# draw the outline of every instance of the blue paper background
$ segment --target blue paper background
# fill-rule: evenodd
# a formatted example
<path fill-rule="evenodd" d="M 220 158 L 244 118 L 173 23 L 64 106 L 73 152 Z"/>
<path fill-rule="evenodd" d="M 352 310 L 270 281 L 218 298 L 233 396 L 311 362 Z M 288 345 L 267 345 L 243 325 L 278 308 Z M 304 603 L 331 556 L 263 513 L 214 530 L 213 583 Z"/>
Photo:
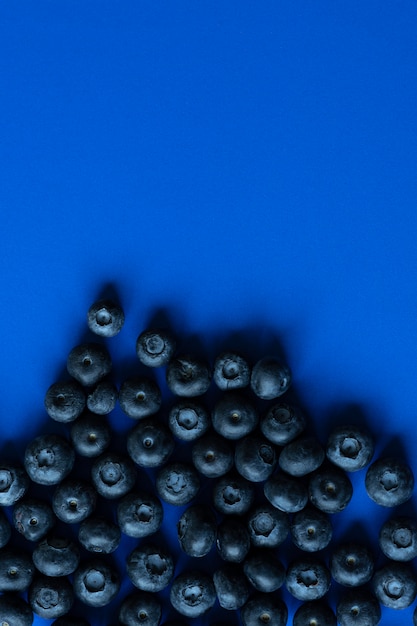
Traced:
<path fill-rule="evenodd" d="M 126 328 L 110 347 L 115 358 L 134 358 L 134 342 L 158 310 L 164 310 L 179 335 L 199 338 L 212 358 L 220 341 L 237 331 L 267 349 L 271 337 L 278 338 L 294 374 L 294 388 L 322 440 L 349 407 L 377 434 L 377 456 L 386 452 L 403 455 L 415 471 L 417 399 L 417 206 L 417 5 L 411 1 L 383 3 L 372 0 L 350 1 L 232 2 L 68 0 L 16 2 L 0 4 L 0 232 L 2 339 L 0 433 L 3 451 L 18 455 L 46 423 L 42 397 L 50 384 L 63 374 L 67 352 L 84 337 L 86 310 L 108 283 L 115 286 L 127 316 Z M 366 499 L 362 475 L 354 477 L 355 495 L 347 513 L 334 523 L 341 538 L 353 519 L 363 519 L 374 545 L 381 522 L 391 514 Z M 414 606 L 403 612 L 383 610 L 382 626 L 409 623 Z M 292 615 L 297 603 L 284 594 Z M 400 511 L 414 514 L 415 500 Z M 105 609 L 96 624 L 107 624 Z M 122 415 L 120 429 L 131 425 Z"/>

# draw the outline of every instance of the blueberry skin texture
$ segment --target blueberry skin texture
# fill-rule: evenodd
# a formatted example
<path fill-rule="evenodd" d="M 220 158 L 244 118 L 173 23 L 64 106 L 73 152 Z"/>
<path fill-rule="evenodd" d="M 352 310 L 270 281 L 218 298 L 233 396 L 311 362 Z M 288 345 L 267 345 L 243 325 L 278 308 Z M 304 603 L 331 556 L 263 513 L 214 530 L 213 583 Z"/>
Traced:
<path fill-rule="evenodd" d="M 110 603 L 116 596 L 120 588 L 120 578 L 116 570 L 103 561 L 97 559 L 93 559 L 81 565 L 75 572 L 73 580 L 74 593 L 80 601 L 89 606 L 96 607 L 103 607 Z"/>
<path fill-rule="evenodd" d="M 291 373 L 289 368 L 274 357 L 265 357 L 256 363 L 252 370 L 250 383 L 253 391 L 258 397 L 264 400 L 271 400 L 279 397 L 287 391 L 291 384 Z"/>
<path fill-rule="evenodd" d="M 115 385 L 110 380 L 102 380 L 93 387 L 87 394 L 86 403 L 88 410 L 97 415 L 107 415 L 115 408 L 118 396 L 118 391 Z"/>
<path fill-rule="evenodd" d="M 377 626 L 381 618 L 381 608 L 379 602 L 372 593 L 365 589 L 358 588 L 346 591 L 339 599 L 336 605 L 336 611 L 337 623 L 341 626 L 373 626 Z"/>
<path fill-rule="evenodd" d="M 160 501 L 154 495 L 143 492 L 137 492 L 129 494 L 120 500 L 117 510 L 117 517 L 119 526 L 122 532 L 128 536 L 136 538 L 142 538 L 153 534 L 159 530 L 163 520 L 163 509 Z"/>
<path fill-rule="evenodd" d="M 156 477 L 156 490 L 160 498 L 166 502 L 173 505 L 179 506 L 187 504 L 192 501 L 197 494 L 200 488 L 200 482 L 198 474 L 193 466 L 179 462 L 169 464 L 160 469 Z"/>
<path fill-rule="evenodd" d="M 121 386 L 119 392 L 119 404 L 125 414 L 130 418 L 139 420 L 153 415 L 159 411 L 162 403 L 162 397 L 161 392 L 156 382 L 146 377 L 133 377 L 124 381 Z"/>
<path fill-rule="evenodd" d="M 328 438 L 326 449 L 327 458 L 335 465 L 348 472 L 355 472 L 361 470 L 369 464 L 374 454 L 374 444 L 372 436 L 367 432 L 361 428 L 353 425 L 344 425 L 336 428 L 332 431 Z"/>
<path fill-rule="evenodd" d="M 259 420 L 259 416 L 254 404 L 243 395 L 236 392 L 226 392 L 215 405 L 212 414 L 212 425 L 215 431 L 224 438 L 231 440 L 237 440 L 250 434 L 256 427 Z"/>
<path fill-rule="evenodd" d="M 12 626 L 32 626 L 33 620 L 33 613 L 28 603 L 17 595 L 11 593 L 0 596 L 0 623 Z"/>
<path fill-rule="evenodd" d="M 203 435 L 208 429 L 211 424 L 211 420 L 208 412 L 204 406 L 200 403 L 185 400 L 176 403 L 170 410 L 168 418 L 169 427 L 173 435 L 179 439 L 185 441 L 194 441 Z"/>
<path fill-rule="evenodd" d="M 23 498 L 29 487 L 29 480 L 23 468 L 7 463 L 2 463 L 0 466 L 0 506 L 10 506 L 14 504 L 22 498 Z"/>
<path fill-rule="evenodd" d="M 96 343 L 84 343 L 73 348 L 70 352 L 67 359 L 67 370 L 70 375 L 82 385 L 86 387 L 91 387 L 95 385 L 109 374 L 112 368 L 112 363 L 110 355 L 108 351 L 103 345 Z"/>
<path fill-rule="evenodd" d="M 249 364 L 243 356 L 236 352 L 226 351 L 217 356 L 214 363 L 213 372 L 213 379 L 218 388 L 223 391 L 245 388 L 249 385 L 250 381 L 251 369 Z"/>
<path fill-rule="evenodd" d="M 10 524 L 8 520 L 0 509 L 0 549 L 7 545 L 11 537 L 11 528 Z"/>
<path fill-rule="evenodd" d="M 304 476 L 314 471 L 320 467 L 324 460 L 325 456 L 324 450 L 318 440 L 314 437 L 301 437 L 286 445 L 282 450 L 278 461 L 281 469 L 292 476 L 299 477 Z"/>
<path fill-rule="evenodd" d="M 218 479 L 214 485 L 212 499 L 215 509 L 220 513 L 227 515 L 242 515 L 248 512 L 254 500 L 255 494 L 254 485 L 241 476 L 232 472 Z"/>
<path fill-rule="evenodd" d="M 225 475 L 232 469 L 234 462 L 234 457 L 233 450 L 229 442 L 222 437 L 213 433 L 205 434 L 193 444 L 192 451 L 192 460 L 195 467 L 200 473 L 209 478 L 218 478 Z"/>
<path fill-rule="evenodd" d="M 268 624 L 268 626 L 286 626 L 288 617 L 288 610 L 284 602 L 274 594 L 258 593 L 251 597 L 241 610 L 241 616 L 242 626 L 259 626 L 263 624 Z"/>
<path fill-rule="evenodd" d="M 55 490 L 52 499 L 52 507 L 55 514 L 60 520 L 68 524 L 73 524 L 80 523 L 90 515 L 95 510 L 97 496 L 96 492 L 90 483 L 83 481 L 71 479 L 67 479 L 59 484 Z"/>
<path fill-rule="evenodd" d="M 173 394 L 182 397 L 197 397 L 204 394 L 210 388 L 211 378 L 211 371 L 208 364 L 190 355 L 181 355 L 171 360 L 168 364 L 166 371 L 166 380 L 168 387 Z"/>
<path fill-rule="evenodd" d="M 149 543 L 147 544 L 142 544 L 131 552 L 126 559 L 126 565 L 127 573 L 132 583 L 139 589 L 143 591 L 155 593 L 160 591 L 166 588 L 173 577 L 174 571 L 174 561 L 172 556 L 155 544 Z"/>
<path fill-rule="evenodd" d="M 310 502 L 324 513 L 333 514 L 343 511 L 348 505 L 353 495 L 353 487 L 348 477 L 344 471 L 336 467 L 320 469 L 310 478 L 308 489 Z"/>
<path fill-rule="evenodd" d="M 73 588 L 67 579 L 63 577 L 57 578 L 53 577 L 49 577 L 39 574 L 34 580 L 29 589 L 28 596 L 29 603 L 33 611 L 42 618 L 47 619 L 53 619 L 66 614 L 72 607 L 74 600 Z"/>
<path fill-rule="evenodd" d="M 235 452 L 235 465 L 237 472 L 250 482 L 262 482 L 269 478 L 276 466 L 277 462 L 277 457 L 275 448 L 265 437 L 252 435 L 242 439 L 236 443 Z"/>
<path fill-rule="evenodd" d="M 328 546 L 332 538 L 333 531 L 331 523 L 327 514 L 311 506 L 306 506 L 303 510 L 298 512 L 293 516 L 291 524 L 291 534 L 294 545 L 303 551 L 312 552 L 316 552 L 323 549 Z"/>
<path fill-rule="evenodd" d="M 106 449 L 110 446 L 111 440 L 111 431 L 109 426 L 104 417 L 96 415 L 86 412 L 77 419 L 72 425 L 70 431 L 70 436 L 72 444 L 77 454 L 84 457 L 91 458 L 97 457 L 104 453 Z"/>
<path fill-rule="evenodd" d="M 127 450 L 130 457 L 138 466 L 151 468 L 158 467 L 166 463 L 173 452 L 175 447 L 175 442 L 171 433 L 164 424 L 152 418 L 147 418 L 140 421 L 127 435 Z"/>
<path fill-rule="evenodd" d="M 119 613 L 119 623 L 123 626 L 158 626 L 160 622 L 162 613 L 162 607 L 157 597 L 151 593 L 141 591 L 137 591 L 127 596 L 121 605 Z"/>
<path fill-rule="evenodd" d="M 388 520 L 382 525 L 379 535 L 379 544 L 382 551 L 389 559 L 403 562 L 413 560 L 417 555 L 417 522 L 414 518 L 402 516 L 392 518 Z"/>
<path fill-rule="evenodd" d="M 306 420 L 299 408 L 294 407 L 284 403 L 277 403 L 272 406 L 264 416 L 260 419 L 260 428 L 264 436 L 275 445 L 284 446 L 292 441 L 304 432 L 306 425 Z"/>
<path fill-rule="evenodd" d="M 213 546 L 216 539 L 217 524 L 215 516 L 212 510 L 207 506 L 200 504 L 196 504 L 187 508 L 181 516 L 177 524 L 177 532 L 179 543 L 181 548 L 188 556 L 200 558 L 208 554 Z"/>
<path fill-rule="evenodd" d="M 216 546 L 219 556 L 225 561 L 233 563 L 240 563 L 244 561 L 250 549 L 250 537 L 246 526 L 242 520 L 238 517 L 227 517 L 218 525 L 217 532 Z"/>
<path fill-rule="evenodd" d="M 306 485 L 296 478 L 287 475 L 283 473 L 279 473 L 274 475 L 265 482 L 264 487 L 264 494 L 266 498 L 274 507 L 283 512 L 288 513 L 295 513 L 304 509 L 308 501 L 308 489 Z"/>
<path fill-rule="evenodd" d="M 264 593 L 271 593 L 277 590 L 284 584 L 286 577 L 286 571 L 282 563 L 268 550 L 259 550 L 250 554 L 245 560 L 243 566 L 244 573 L 251 584 L 257 591 Z"/>
<path fill-rule="evenodd" d="M 33 552 L 32 557 L 34 563 L 38 571 L 47 576 L 54 577 L 67 576 L 73 573 L 78 567 L 80 560 L 80 552 L 77 544 L 67 538 L 54 535 L 42 540 L 37 546 Z"/>
<path fill-rule="evenodd" d="M 317 559 L 312 558 L 308 559 L 299 559 L 290 564 L 287 570 L 286 581 L 286 586 L 289 592 L 297 599 L 303 601 L 308 601 L 317 600 L 321 598 L 326 594 L 330 587 L 331 581 L 330 573 L 324 563 Z"/>
<path fill-rule="evenodd" d="M 35 567 L 29 554 L 23 551 L 9 548 L 0 551 L 0 592 L 21 592 L 26 590 L 32 582 L 35 571 Z"/>
<path fill-rule="evenodd" d="M 256 547 L 263 548 L 275 548 L 282 544 L 286 539 L 289 533 L 290 527 L 290 523 L 288 515 L 267 504 L 256 507 L 248 513 L 247 522 L 247 527 L 249 532 L 251 544 Z"/>
<path fill-rule="evenodd" d="M 330 567 L 331 575 L 337 583 L 346 587 L 357 587 L 365 584 L 371 580 L 374 572 L 374 559 L 371 551 L 366 545 L 350 542 L 339 545 L 333 551 L 330 561 Z"/>
<path fill-rule="evenodd" d="M 213 575 L 213 581 L 218 601 L 220 605 L 223 609 L 236 611 L 242 607 L 248 600 L 250 591 L 248 583 L 239 566 L 228 564 L 215 571 Z"/>
<path fill-rule="evenodd" d="M 75 459 L 75 453 L 73 447 L 63 438 L 58 435 L 52 434 L 38 436 L 27 446 L 24 459 L 24 466 L 29 477 L 33 482 L 44 485 L 55 485 L 61 482 L 71 471 L 73 467 Z"/>
<path fill-rule="evenodd" d="M 78 533 L 78 540 L 83 547 L 90 552 L 108 554 L 112 553 L 118 548 L 121 538 L 121 531 L 119 526 L 108 520 L 98 517 L 93 516 L 84 520 L 81 524 Z"/>
<path fill-rule="evenodd" d="M 379 602 L 386 607 L 398 610 L 404 609 L 410 606 L 415 600 L 417 593 L 417 582 L 416 575 L 412 567 L 407 563 L 389 561 L 385 566 L 375 572 L 372 581 L 372 588 Z"/>
<path fill-rule="evenodd" d="M 131 491 L 135 484 L 137 475 L 135 467 L 130 458 L 114 453 L 108 453 L 98 458 L 91 469 L 92 483 L 99 494 L 106 499 L 116 499 L 122 497 Z"/>
<path fill-rule="evenodd" d="M 414 477 L 411 468 L 406 464 L 398 459 L 391 457 L 384 457 L 379 459 L 370 466 L 366 474 L 365 483 L 366 492 L 371 499 L 378 504 L 385 507 L 395 507 L 408 501 L 412 496 L 414 485 Z"/>
<path fill-rule="evenodd" d="M 44 538 L 54 526 L 56 522 L 56 518 L 49 504 L 45 502 L 34 499 L 24 499 L 14 506 L 13 513 L 13 524 L 16 530 L 25 537 L 28 541 L 37 542 Z"/>
<path fill-rule="evenodd" d="M 336 616 L 328 604 L 322 600 L 317 600 L 304 603 L 296 611 L 293 618 L 293 626 L 309 626 L 314 624 L 316 626 L 337 626 Z"/>
<path fill-rule="evenodd" d="M 191 618 L 196 618 L 208 612 L 213 606 L 216 600 L 216 593 L 213 581 L 209 576 L 201 572 L 195 571 L 187 571 L 176 577 L 171 587 L 170 594 L 170 601 L 175 610 L 186 617 Z"/>
<path fill-rule="evenodd" d="M 86 402 L 86 397 L 83 387 L 75 380 L 61 382 L 56 382 L 49 387 L 44 398 L 44 405 L 49 417 L 56 421 L 63 423 L 70 423 L 79 417 L 85 408 Z"/>
<path fill-rule="evenodd" d="M 105 299 L 100 299 L 92 304 L 88 310 L 87 315 L 87 323 L 90 331 L 99 336 L 107 338 L 113 337 L 121 331 L 125 321 L 125 316 L 121 306 L 111 300 Z"/>
<path fill-rule="evenodd" d="M 136 344 L 136 353 L 139 360 L 148 367 L 161 367 L 167 365 L 174 355 L 176 347 L 176 341 L 174 337 L 168 330 L 158 329 L 150 329 L 141 333 L 137 339 Z"/>

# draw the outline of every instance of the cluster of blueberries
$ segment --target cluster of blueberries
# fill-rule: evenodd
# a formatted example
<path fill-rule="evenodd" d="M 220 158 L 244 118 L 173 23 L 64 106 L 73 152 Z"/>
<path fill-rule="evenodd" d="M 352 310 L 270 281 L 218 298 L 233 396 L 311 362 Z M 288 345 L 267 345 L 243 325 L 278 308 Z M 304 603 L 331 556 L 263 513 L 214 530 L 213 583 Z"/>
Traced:
<path fill-rule="evenodd" d="M 53 383 L 44 396 L 48 417 L 64 426 L 67 435 L 51 433 L 36 437 L 26 448 L 23 464 L 0 462 L 0 557 L 0 623 L 4 626 L 31 626 L 34 613 L 58 626 L 88 626 L 89 622 L 70 613 L 75 598 L 88 607 L 106 607 L 118 597 L 122 583 L 121 575 L 108 556 L 117 550 L 123 535 L 139 541 L 126 557 L 126 574 L 136 590 L 121 599 L 116 620 L 122 626 L 159 626 L 163 612 L 163 592 L 178 616 L 163 623 L 178 626 L 208 614 L 217 602 L 226 615 L 221 623 L 248 626 L 286 626 L 289 610 L 277 590 L 284 586 L 301 603 L 293 618 L 293 626 L 376 626 L 381 618 L 381 604 L 398 610 L 411 606 L 417 594 L 417 579 L 410 563 L 417 555 L 417 521 L 412 517 L 392 516 L 380 528 L 379 544 L 387 562 L 377 569 L 374 555 L 366 544 L 349 541 L 333 547 L 328 564 L 318 555 L 332 540 L 331 516 L 347 508 L 354 492 L 348 474 L 368 467 L 364 486 L 370 498 L 380 506 L 393 508 L 410 500 L 415 482 L 410 467 L 400 459 L 385 456 L 371 463 L 375 451 L 371 435 L 361 426 L 347 424 L 333 429 L 325 446 L 306 432 L 306 420 L 300 409 L 282 400 L 291 383 L 291 370 L 276 357 L 266 357 L 252 366 L 238 351 L 220 353 L 211 368 L 204 360 L 188 354 L 177 354 L 176 341 L 170 330 L 148 329 L 137 338 L 136 353 L 141 364 L 149 368 L 163 368 L 172 403 L 165 410 L 160 387 L 151 375 L 129 377 L 117 388 L 111 378 L 112 362 L 105 340 L 118 334 L 124 323 L 123 308 L 110 300 L 98 300 L 88 309 L 88 329 L 103 339 L 77 345 L 68 355 L 67 368 L 70 379 Z M 176 532 L 181 552 L 187 556 L 186 567 L 179 567 L 172 553 L 157 538 L 168 506 L 179 507 Z M 118 404 L 123 412 L 137 422 L 126 435 L 124 452 L 112 448 L 113 435 L 107 418 Z M 278 548 L 290 536 L 297 549 L 296 557 L 285 568 Z M 325 599 L 333 578 L 343 588 L 334 611 Z M 33 484 L 52 488 L 50 501 L 29 494 Z M 79 480 L 73 471 L 80 459 L 88 460 L 90 476 Z M 212 573 L 205 565 L 205 557 L 215 552 L 219 563 Z M 213 380 L 218 394 L 208 410 L 207 393 Z M 27 549 L 12 545 L 16 531 L 26 541 Z M 154 491 L 141 488 L 145 477 L 152 476 Z M 107 517 L 96 513 L 99 502 L 107 502 Z M 202 485 L 210 484 L 211 501 L 202 491 Z M 68 524 L 77 534 L 63 532 Z"/>

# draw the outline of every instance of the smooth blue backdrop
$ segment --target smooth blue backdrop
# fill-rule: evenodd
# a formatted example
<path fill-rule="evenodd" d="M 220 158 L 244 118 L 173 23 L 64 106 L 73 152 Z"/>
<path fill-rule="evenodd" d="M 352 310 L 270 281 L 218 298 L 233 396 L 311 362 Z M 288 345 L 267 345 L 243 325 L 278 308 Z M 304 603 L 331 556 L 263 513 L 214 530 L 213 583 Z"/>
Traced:
<path fill-rule="evenodd" d="M 294 386 L 318 433 L 324 440 L 333 421 L 351 405 L 378 436 L 377 454 L 387 451 L 403 455 L 417 473 L 415 456 L 417 405 L 417 176 L 417 5 L 411 0 L 382 3 L 376 0 L 328 1 L 193 1 L 23 0 L 0 3 L 0 268 L 2 342 L 0 432 L 2 448 L 19 454 L 45 423 L 43 399 L 46 388 L 62 374 L 68 352 L 84 335 L 86 310 L 107 283 L 115 285 L 128 317 L 125 328 L 114 346 L 114 357 L 134 356 L 134 341 L 157 310 L 165 310 L 179 334 L 200 336 L 208 351 L 231 332 L 249 332 L 265 344 L 272 335 L 278 336 L 294 374 Z M 388 516 L 365 497 L 362 474 L 348 515 L 338 529 L 357 517 L 369 522 L 374 543 L 380 522 Z M 404 612 L 384 611 L 381 624 L 395 626 L 411 620 L 412 608 Z"/>

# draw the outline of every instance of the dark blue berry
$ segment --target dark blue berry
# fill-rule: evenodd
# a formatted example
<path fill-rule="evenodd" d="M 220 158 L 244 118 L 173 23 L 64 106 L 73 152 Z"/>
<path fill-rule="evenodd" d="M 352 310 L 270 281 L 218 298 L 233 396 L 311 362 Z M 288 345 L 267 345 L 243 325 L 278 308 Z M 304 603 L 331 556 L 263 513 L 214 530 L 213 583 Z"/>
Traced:
<path fill-rule="evenodd" d="M 249 586 L 245 577 L 242 572 L 241 567 L 231 564 L 227 564 L 214 572 L 213 577 L 213 581 L 218 601 L 222 608 L 231 611 L 235 611 L 241 608 L 247 602 L 250 593 Z"/>
<path fill-rule="evenodd" d="M 0 509 L 0 549 L 7 545 L 10 539 L 11 535 L 11 527 L 9 522 L 7 518 Z"/>
<path fill-rule="evenodd" d="M 337 626 L 336 616 L 328 604 L 322 600 L 304 602 L 296 611 L 293 618 L 293 626 Z"/>
<path fill-rule="evenodd" d="M 396 561 L 410 561 L 417 556 L 417 520 L 410 517 L 401 516 L 388 519 L 381 527 L 379 535 L 379 544 L 384 554 L 389 558 Z"/>
<path fill-rule="evenodd" d="M 167 366 L 166 375 L 166 382 L 171 392 L 176 395 L 182 397 L 196 397 L 202 395 L 208 390 L 211 380 L 211 371 L 208 364 L 190 355 L 181 355 L 171 360 Z"/>
<path fill-rule="evenodd" d="M 80 559 L 80 552 L 77 544 L 65 537 L 53 535 L 41 541 L 34 550 L 32 555 L 33 561 L 37 569 L 43 574 L 47 576 L 54 577 L 67 576 L 71 574 L 77 569 Z"/>
<path fill-rule="evenodd" d="M 309 498 L 312 504 L 325 513 L 333 514 L 341 511 L 347 507 L 353 495 L 353 487 L 348 477 L 344 471 L 336 467 L 332 467 L 318 470 L 310 479 L 308 488 L 309 492 Z"/>
<path fill-rule="evenodd" d="M 201 572 L 193 571 L 183 572 L 183 573 L 176 577 L 171 587 L 170 594 L 170 600 L 172 605 L 180 614 L 190 618 L 196 618 L 208 612 L 213 606 L 216 600 L 216 591 L 212 579 L 207 575 Z"/>
<path fill-rule="evenodd" d="M 375 572 L 372 581 L 373 590 L 379 602 L 386 607 L 394 609 L 405 609 L 413 603 L 417 594 L 417 580 L 415 572 L 411 565 L 407 563 L 389 561 L 385 566 Z"/>
<path fill-rule="evenodd" d="M 254 485 L 241 476 L 233 472 L 219 478 L 215 483 L 213 489 L 213 504 L 217 511 L 223 514 L 230 515 L 241 515 L 248 512 L 253 502 L 255 494 Z"/>
<path fill-rule="evenodd" d="M 13 511 L 13 523 L 16 530 L 24 536 L 27 540 L 35 542 L 44 538 L 54 526 L 56 522 L 56 518 L 49 504 L 45 502 L 34 499 L 25 499 L 16 504 Z"/>
<path fill-rule="evenodd" d="M 35 571 L 35 567 L 29 554 L 25 552 L 11 548 L 6 548 L 0 551 L 0 592 L 21 592 L 27 590 L 33 579 Z"/>
<path fill-rule="evenodd" d="M 132 460 L 141 467 L 158 467 L 166 463 L 174 450 L 175 446 L 175 442 L 170 431 L 163 423 L 152 418 L 147 418 L 142 420 L 128 433 L 127 440 L 127 450 Z"/>
<path fill-rule="evenodd" d="M 231 440 L 237 440 L 251 433 L 257 425 L 259 418 L 258 413 L 254 405 L 244 396 L 236 392 L 226 392 L 215 405 L 212 414 L 212 424 L 215 431 L 224 438 Z"/>
<path fill-rule="evenodd" d="M 145 537 L 154 534 L 160 527 L 163 520 L 163 509 L 159 500 L 153 495 L 143 492 L 131 493 L 121 499 L 117 509 L 117 517 L 119 526 L 122 532 L 130 537 L 139 538 Z"/>
<path fill-rule="evenodd" d="M 73 421 L 80 416 L 86 405 L 86 399 L 83 387 L 75 380 L 58 382 L 51 385 L 47 391 L 44 400 L 44 405 L 48 414 L 53 420 L 64 423 L 68 423 Z"/>
<path fill-rule="evenodd" d="M 0 463 L 0 506 L 11 506 L 21 499 L 25 494 L 29 487 L 29 480 L 27 475 L 23 468 L 7 463 Z"/>
<path fill-rule="evenodd" d="M 67 479 L 59 484 L 55 490 L 52 499 L 52 507 L 55 514 L 60 520 L 68 524 L 74 524 L 79 523 L 86 519 L 95 510 L 97 494 L 93 487 L 87 482 L 73 479 Z"/>
<path fill-rule="evenodd" d="M 344 586 L 351 587 L 355 587 L 366 584 L 372 577 L 374 570 L 374 559 L 371 550 L 366 545 L 350 542 L 339 545 L 334 549 L 331 556 L 330 565 L 331 574 L 335 581 Z"/>
<path fill-rule="evenodd" d="M 216 359 L 214 363 L 213 374 L 213 379 L 218 388 L 224 391 L 229 390 L 244 388 L 248 386 L 250 382 L 250 376 L 251 372 L 249 364 L 244 357 L 237 353 L 228 351 L 220 354 Z"/>
<path fill-rule="evenodd" d="M 243 564 L 244 573 L 253 587 L 259 592 L 268 593 L 274 592 L 284 584 L 286 576 L 286 572 L 282 563 L 268 550 L 258 550 L 248 555 Z"/>
<path fill-rule="evenodd" d="M 294 514 L 291 524 L 291 533 L 293 542 L 299 549 L 309 552 L 316 552 L 323 549 L 328 546 L 332 538 L 332 526 L 328 515 L 321 511 L 311 506 L 307 506 L 302 510 Z"/>
<path fill-rule="evenodd" d="M 338 601 L 336 607 L 336 611 L 337 623 L 341 626 L 377 626 L 381 618 L 381 610 L 379 602 L 372 593 L 365 588 L 355 588 L 345 592 Z"/>
<path fill-rule="evenodd" d="M 239 517 L 231 516 L 226 518 L 218 525 L 217 532 L 216 546 L 220 556 L 224 561 L 236 563 L 240 563 L 244 561 L 250 549 L 250 535 L 244 522 Z"/>
<path fill-rule="evenodd" d="M 288 515 L 267 504 L 257 506 L 257 507 L 249 512 L 247 520 L 247 525 L 249 532 L 252 545 L 261 548 L 273 548 L 277 547 L 283 543 L 287 537 L 290 529 L 290 524 Z"/>
<path fill-rule="evenodd" d="M 198 474 L 194 467 L 187 464 L 177 462 L 168 464 L 158 471 L 156 478 L 156 489 L 159 496 L 167 503 L 180 506 L 187 504 L 197 495 L 200 487 L 200 482 Z"/>
<path fill-rule="evenodd" d="M 212 433 L 203 436 L 194 443 L 192 450 L 192 456 L 193 464 L 200 473 L 209 478 L 218 478 L 224 475 L 232 469 L 234 462 L 233 451 L 228 441 L 216 434 Z"/>
<path fill-rule="evenodd" d="M 287 570 L 286 581 L 286 585 L 289 592 L 297 599 L 303 601 L 308 601 L 320 599 L 326 594 L 330 587 L 331 581 L 330 572 L 322 561 L 312 558 L 307 559 L 298 559 L 289 565 Z"/>
<path fill-rule="evenodd" d="M 124 381 L 119 390 L 119 404 L 126 415 L 133 419 L 141 419 L 156 414 L 161 407 L 162 399 L 161 392 L 156 382 L 146 377 L 134 377 Z"/>
<path fill-rule="evenodd" d="M 118 391 L 115 385 L 110 380 L 103 380 L 99 382 L 88 392 L 86 402 L 88 410 L 97 415 L 107 415 L 115 408 L 118 396 Z"/>
<path fill-rule="evenodd" d="M 86 412 L 77 419 L 72 425 L 70 431 L 71 442 L 76 452 L 81 456 L 92 458 L 99 456 L 109 447 L 111 440 L 111 431 L 109 426 L 104 417 L 96 415 Z"/>
<path fill-rule="evenodd" d="M 136 342 L 136 354 L 141 362 L 148 367 L 159 367 L 167 365 L 172 358 L 176 348 L 176 341 L 172 334 L 167 330 L 157 329 L 144 331 L 140 334 Z"/>
<path fill-rule="evenodd" d="M 192 557 L 203 557 L 210 551 L 214 544 L 216 537 L 217 524 L 214 514 L 209 507 L 201 504 L 196 504 L 187 508 L 181 516 L 177 524 L 177 530 L 179 542 L 182 549 L 186 554 Z"/>
<path fill-rule="evenodd" d="M 211 423 L 210 417 L 206 409 L 202 404 L 195 401 L 183 400 L 174 404 L 169 413 L 168 420 L 169 426 L 174 436 L 181 440 L 188 441 L 192 441 L 202 436 L 208 429 Z"/>
<path fill-rule="evenodd" d="M 279 473 L 274 475 L 265 482 L 264 487 L 264 494 L 268 501 L 276 508 L 286 513 L 295 513 L 302 510 L 308 502 L 308 490 L 306 485 L 296 478 L 287 475 L 283 473 Z"/>
<path fill-rule="evenodd" d="M 108 299 L 101 299 L 92 304 L 87 313 L 87 322 L 90 330 L 97 335 L 108 338 L 112 337 L 118 334 L 124 325 L 125 318 L 124 313 L 120 305 Z"/>
<path fill-rule="evenodd" d="M 296 438 L 304 431 L 306 424 L 305 419 L 299 408 L 294 407 L 284 403 L 278 403 L 273 405 L 261 419 L 260 424 L 260 428 L 265 437 L 270 441 L 276 445 L 283 446 Z"/>
<path fill-rule="evenodd" d="M 83 564 L 75 571 L 73 580 L 74 592 L 80 601 L 89 606 L 96 607 L 103 607 L 110 603 L 116 596 L 120 588 L 120 577 L 116 570 L 105 562 L 99 559 L 93 559 Z"/>
<path fill-rule="evenodd" d="M 379 459 L 370 466 L 367 472 L 365 480 L 365 487 L 368 495 L 373 501 L 382 506 L 389 507 L 395 507 L 408 501 L 412 496 L 414 485 L 414 477 L 411 468 L 404 462 L 398 459 L 390 457 L 385 457 Z"/>
<path fill-rule="evenodd" d="M 254 393 L 260 398 L 266 400 L 272 400 L 284 394 L 288 389 L 291 383 L 291 373 L 289 367 L 284 364 L 274 357 L 265 357 L 256 363 L 252 370 L 251 377 L 251 387 Z"/>
<path fill-rule="evenodd" d="M 325 456 L 324 450 L 319 442 L 315 437 L 308 436 L 296 439 L 288 444 L 283 448 L 279 457 L 279 464 L 282 470 L 293 476 L 298 477 L 307 475 L 320 467 L 324 460 Z"/>
<path fill-rule="evenodd" d="M 274 470 L 277 463 L 277 457 L 275 447 L 268 440 L 261 436 L 256 436 L 250 435 L 238 441 L 235 448 L 235 466 L 237 471 L 250 482 L 261 482 L 269 478 Z"/>
<path fill-rule="evenodd" d="M 33 482 L 45 485 L 54 485 L 59 483 L 69 474 L 73 467 L 75 459 L 74 449 L 66 440 L 58 435 L 52 434 L 47 435 L 42 435 L 34 439 L 27 447 L 25 453 L 24 463 L 26 471 Z"/>
<path fill-rule="evenodd" d="M 352 425 L 343 425 L 334 429 L 330 435 L 327 442 L 326 453 L 329 460 L 335 465 L 348 472 L 354 472 L 364 468 L 371 461 L 374 451 L 374 446 L 372 436 L 362 428 Z"/>
<path fill-rule="evenodd" d="M 119 613 L 119 624 L 122 626 L 158 626 L 162 615 L 162 606 L 157 596 L 152 593 L 141 591 L 136 591 L 125 598 L 121 605 Z"/>
<path fill-rule="evenodd" d="M 126 562 L 127 569 L 127 573 L 132 583 L 140 590 L 155 593 L 160 591 L 166 588 L 172 579 L 174 572 L 174 561 L 172 556 L 155 544 L 150 543 L 146 544 L 142 544 L 128 555 Z"/>
<path fill-rule="evenodd" d="M 119 526 L 108 520 L 98 517 L 89 517 L 81 523 L 78 533 L 78 540 L 83 547 L 90 552 L 108 554 L 113 552 L 118 548 L 121 537 L 121 532 Z"/>
<path fill-rule="evenodd" d="M 82 385 L 87 387 L 91 387 L 95 385 L 109 374 L 112 368 L 112 364 L 110 355 L 108 351 L 103 345 L 96 343 L 85 343 L 74 347 L 70 352 L 67 359 L 67 372 Z"/>
<path fill-rule="evenodd" d="M 23 599 L 17 595 L 12 593 L 8 593 L 0 596 L 0 623 L 9 625 L 10 626 L 31 626 L 33 622 L 33 613 L 28 603 Z"/>
<path fill-rule="evenodd" d="M 130 458 L 114 453 L 106 453 L 97 459 L 92 468 L 91 472 L 93 485 L 101 496 L 107 499 L 117 499 L 129 493 L 134 486 L 136 481 L 136 470 L 134 465 Z"/>
<path fill-rule="evenodd" d="M 72 607 L 74 600 L 73 589 L 67 578 L 63 577 L 58 578 L 54 577 L 49 577 L 39 574 L 34 579 L 29 589 L 28 596 L 29 603 L 33 611 L 43 619 L 53 619 L 66 614 Z"/>
<path fill-rule="evenodd" d="M 287 626 L 288 610 L 284 602 L 274 594 L 257 593 L 248 600 L 241 610 L 241 616 L 242 626 Z"/>

